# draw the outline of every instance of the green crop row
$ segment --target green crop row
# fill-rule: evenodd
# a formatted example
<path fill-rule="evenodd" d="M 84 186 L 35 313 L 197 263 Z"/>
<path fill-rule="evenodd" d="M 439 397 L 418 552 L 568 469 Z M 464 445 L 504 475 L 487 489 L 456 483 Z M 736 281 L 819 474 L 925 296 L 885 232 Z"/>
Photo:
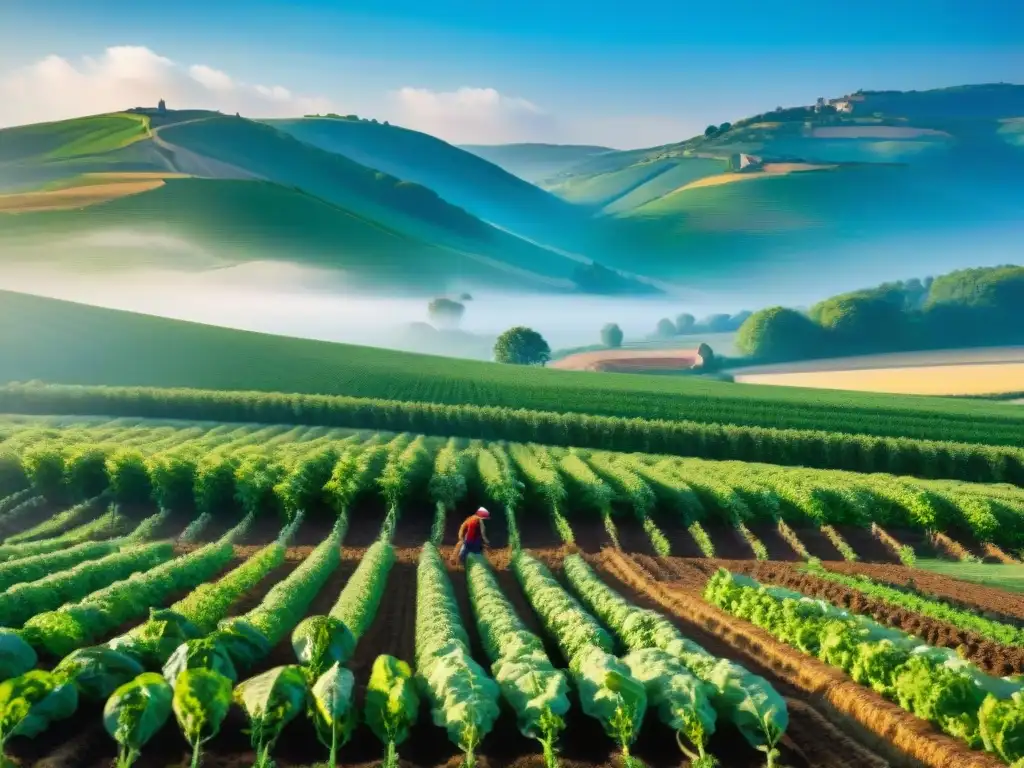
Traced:
<path fill-rule="evenodd" d="M 627 451 L 637 451 L 871 472 L 879 471 L 928 477 L 1024 484 L 1024 421 L 995 422 L 985 427 L 970 423 L 971 442 L 948 442 L 958 431 L 928 431 L 929 440 L 895 436 L 919 434 L 910 423 L 902 425 L 899 410 L 878 418 L 887 428 L 883 434 L 874 434 L 856 421 L 831 423 L 826 414 L 811 423 L 786 422 L 786 427 L 752 425 L 742 413 L 704 420 L 661 420 L 484 406 L 268 393 L 160 389 L 10 385 L 0 389 L 0 410 L 18 413 L 104 414 L 137 417 L 240 422 L 291 423 L 419 433 Z M 753 400 L 747 404 L 751 415 L 764 409 Z"/>
<path fill-rule="evenodd" d="M 750 578 L 720 570 L 708 582 L 704 596 L 708 602 L 737 617 L 756 624 L 781 641 L 844 671 L 856 682 L 870 688 L 973 749 L 984 749 L 1012 765 L 1024 757 L 1024 701 L 1021 681 L 991 677 L 957 655 L 955 650 L 923 646 L 919 639 L 905 633 L 781 587 L 765 587 Z"/>
<path fill-rule="evenodd" d="M 980 615 L 975 611 L 964 610 L 941 601 L 925 597 L 913 592 L 899 589 L 876 582 L 864 575 L 850 576 L 829 570 L 818 564 L 809 564 L 806 571 L 818 578 L 838 584 L 865 595 L 938 620 L 948 622 L 956 627 L 976 633 L 997 643 L 1014 646 L 1024 646 L 1024 630 L 1014 625 L 990 619 Z"/>

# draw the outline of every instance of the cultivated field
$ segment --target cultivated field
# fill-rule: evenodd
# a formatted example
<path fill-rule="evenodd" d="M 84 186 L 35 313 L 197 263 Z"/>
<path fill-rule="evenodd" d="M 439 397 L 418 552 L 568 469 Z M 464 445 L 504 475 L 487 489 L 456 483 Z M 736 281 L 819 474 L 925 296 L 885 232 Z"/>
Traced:
<path fill-rule="evenodd" d="M 719 175 L 706 177 L 690 182 L 675 190 L 672 194 L 691 189 L 723 185 L 752 180 L 783 176 L 796 173 L 831 170 L 839 166 L 805 163 L 765 163 L 759 170 L 745 173 L 724 173 Z"/>
<path fill-rule="evenodd" d="M 650 349 L 610 349 L 573 354 L 552 363 L 550 367 L 563 370 L 618 372 L 643 372 L 647 370 L 690 370 L 700 360 L 696 349 Z"/>
<path fill-rule="evenodd" d="M 1015 562 L 1024 542 L 1024 488 L 637 454 L 318 427 L 97 418 L 11 416 L 0 421 L 0 619 L 4 648 L 0 670 L 0 743 L 16 765 L 107 767 L 120 750 L 119 765 L 293 766 L 386 764 L 519 766 L 554 765 L 745 766 L 998 766 L 1023 758 L 1014 675 L 1024 672 L 1020 631 L 1024 598 L 911 567 L 919 555 L 949 560 Z M 475 558 L 458 570 L 451 559 L 460 521 L 481 502 L 491 507 L 489 565 Z M 801 594 L 824 602 L 794 603 Z"/>
<path fill-rule="evenodd" d="M 952 350 L 889 354 L 821 360 L 743 368 L 731 371 L 735 382 L 743 383 L 918 395 L 992 395 L 1024 391 L 1024 349 L 1017 347 Z"/>
<path fill-rule="evenodd" d="M 247 332 L 80 305 L 0 291 L 0 381 L 40 381 L 71 384 L 172 387 L 358 397 L 429 404 L 458 405 L 621 418 L 801 430 L 829 430 L 854 434 L 1019 446 L 1024 444 L 1024 412 L 1015 406 L 975 401 L 895 397 L 875 394 L 733 384 L 696 377 L 651 376 L 565 371 L 508 366 Z M 69 412 L 52 402 L 43 412 Z M 442 429 L 438 434 L 465 434 Z M 601 427 L 603 436 L 615 429 Z"/>
<path fill-rule="evenodd" d="M 79 209 L 154 190 L 164 186 L 164 178 L 154 174 L 145 173 L 141 174 L 104 174 L 102 179 L 84 179 L 84 183 L 47 190 L 4 195 L 0 195 L 0 213 L 16 214 L 21 213 Z"/>

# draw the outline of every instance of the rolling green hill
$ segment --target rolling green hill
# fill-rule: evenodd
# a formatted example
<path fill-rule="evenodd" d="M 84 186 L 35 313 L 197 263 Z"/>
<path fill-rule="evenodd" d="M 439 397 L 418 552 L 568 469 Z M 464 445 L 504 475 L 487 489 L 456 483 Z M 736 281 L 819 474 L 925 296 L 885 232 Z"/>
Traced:
<path fill-rule="evenodd" d="M 579 272 L 578 262 L 488 224 L 418 183 L 407 181 L 304 142 L 267 124 L 206 112 L 169 113 L 151 118 L 134 115 L 101 116 L 0 132 L 5 151 L 0 176 L 8 179 L 8 195 L 0 197 L 0 242 L 6 243 L 7 258 L 59 258 L 64 251 L 46 246 L 99 229 L 145 227 L 143 234 L 168 232 L 213 250 L 216 262 L 262 257 L 311 262 L 345 270 L 354 282 L 387 290 L 443 290 L 445 286 L 521 288 L 566 291 L 595 288 Z M 194 181 L 170 180 L 161 188 L 122 198 L 130 178 L 119 178 L 119 191 L 12 198 L 26 189 L 52 191 L 78 186 L 103 186 L 110 174 L 191 175 Z M 469 154 L 450 147 L 451 151 L 488 167 L 559 211 L 569 206 Z M 124 258 L 100 253 L 83 261 L 94 266 L 122 264 Z M 648 287 L 621 278 L 615 290 L 650 292 Z M 422 263 L 429 264 L 422 281 L 414 273 Z"/>
<path fill-rule="evenodd" d="M 37 380 L 71 384 L 108 384 L 350 395 L 412 401 L 499 406 L 540 410 L 815 429 L 1015 445 L 1024 443 L 1024 408 L 988 402 L 835 392 L 725 383 L 702 378 L 573 372 L 461 360 L 246 332 L 93 307 L 0 291 L 0 382 Z"/>
<path fill-rule="evenodd" d="M 517 144 L 489 145 L 460 145 L 460 148 L 480 157 L 531 183 L 539 183 L 597 155 L 616 151 L 610 148 L 598 146 L 531 143 Z"/>
<path fill-rule="evenodd" d="M 3 264 L 39 258 L 38 249 L 25 244 L 45 242 L 48 233 L 57 232 L 74 246 L 56 249 L 49 256 L 73 268 L 108 269 L 143 266 L 206 269 L 264 259 L 286 259 L 300 264 L 340 270 L 347 285 L 358 289 L 402 292 L 430 290 L 441 293 L 463 286 L 500 283 L 522 289 L 543 290 L 547 285 L 543 281 L 448 247 L 427 244 L 296 189 L 269 182 L 186 178 L 171 178 L 158 188 L 85 208 L 39 212 L 0 219 L 8 247 L 3 254 Z M 145 233 L 151 243 L 157 235 L 166 243 L 182 243 L 178 249 L 141 245 L 138 238 L 99 237 L 95 234 L 127 228 L 136 233 Z"/>
<path fill-rule="evenodd" d="M 565 202 L 476 155 L 423 133 L 381 123 L 356 119 L 311 117 L 302 119 L 267 121 L 272 125 L 304 142 L 398 177 L 421 184 L 435 191 L 446 200 L 497 226 L 539 240 L 563 247 L 573 247 L 580 244 L 580 235 L 576 230 L 585 224 L 581 213 Z"/>
<path fill-rule="evenodd" d="M 542 184 L 565 200 L 590 207 L 606 235 L 610 253 L 623 253 L 621 262 L 610 256 L 607 263 L 664 280 L 733 280 L 743 276 L 758 285 L 767 275 L 783 283 L 800 275 L 823 255 L 838 248 L 859 250 L 867 257 L 861 266 L 870 275 L 880 264 L 870 261 L 875 248 L 905 246 L 912 239 L 976 238 L 986 231 L 1022 231 L 1018 212 L 1024 203 L 1024 86 L 967 86 L 926 92 L 859 92 L 848 97 L 854 111 L 846 114 L 800 107 L 757 115 L 677 144 L 594 156 Z M 928 250 L 909 251 L 904 267 L 908 274 L 932 270 Z M 742 155 L 752 156 L 753 165 L 737 173 Z"/>
<path fill-rule="evenodd" d="M 587 146 L 519 145 L 459 148 L 425 134 L 369 120 L 333 116 L 257 121 L 197 110 L 147 115 L 120 113 L 0 131 L 0 245 L 7 259 L 69 259 L 58 243 L 96 227 L 143 227 L 198 241 L 214 261 L 274 257 L 336 266 L 361 283 L 404 292 L 408 265 L 429 264 L 421 290 L 435 292 L 439 285 L 611 294 L 652 292 L 662 283 L 699 291 L 765 292 L 790 287 L 828 260 L 834 288 L 989 263 L 1024 234 L 1024 86 L 986 85 L 917 92 L 857 92 L 846 97 L 853 112 L 795 106 L 745 118 L 678 143 L 622 152 Z M 538 188 L 486 159 L 506 163 L 550 163 L 562 169 Z M 278 185 L 244 192 L 237 184 L 187 186 L 173 175 L 199 180 Z M 168 202 L 165 222 L 159 204 L 185 190 L 195 190 L 195 203 Z M 95 253 L 83 262 L 99 266 L 124 262 L 124 256 Z M 115 185 L 108 174 L 156 174 L 167 183 L 120 177 Z M 622 273 L 581 267 L 589 259 Z M 86 194 L 73 185 L 111 186 Z M 150 251 L 127 258 L 159 257 Z"/>

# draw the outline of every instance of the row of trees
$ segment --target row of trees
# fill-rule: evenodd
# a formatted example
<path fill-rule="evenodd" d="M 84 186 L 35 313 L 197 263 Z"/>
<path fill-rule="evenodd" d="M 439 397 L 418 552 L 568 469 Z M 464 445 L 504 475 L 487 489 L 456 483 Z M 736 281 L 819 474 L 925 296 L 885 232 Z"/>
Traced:
<path fill-rule="evenodd" d="M 712 314 L 698 322 L 692 314 L 685 313 L 678 315 L 674 321 L 668 318 L 664 318 L 657 323 L 654 336 L 658 338 L 670 338 L 675 336 L 714 333 L 727 333 L 737 331 L 752 314 L 748 311 L 743 311 L 734 315 L 724 314 Z"/>
<path fill-rule="evenodd" d="M 1024 267 L 1008 265 L 999 267 L 959 270 L 936 278 L 884 284 L 875 288 L 832 297 L 816 304 L 806 313 L 782 307 L 772 307 L 755 313 L 744 322 L 737 335 L 736 346 L 745 355 L 766 360 L 787 360 L 920 349 L 1023 343 L 1024 339 Z"/>
<path fill-rule="evenodd" d="M 698 322 L 692 314 L 685 313 L 678 315 L 675 321 L 668 318 L 660 319 L 651 338 L 667 340 L 678 336 L 716 333 L 728 333 L 737 331 L 752 314 L 747 310 L 734 315 L 722 314 L 713 314 Z M 614 323 L 608 323 L 600 331 L 601 345 L 610 348 L 620 348 L 625 335 L 619 325 Z"/>

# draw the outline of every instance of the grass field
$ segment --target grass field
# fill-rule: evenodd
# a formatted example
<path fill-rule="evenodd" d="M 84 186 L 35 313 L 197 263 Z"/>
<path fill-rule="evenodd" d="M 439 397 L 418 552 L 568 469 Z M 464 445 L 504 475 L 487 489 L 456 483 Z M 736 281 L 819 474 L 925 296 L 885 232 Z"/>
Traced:
<path fill-rule="evenodd" d="M 126 114 L 113 114 L 73 119 L 59 122 L 39 124 L 0 131 L 0 164 L 7 162 L 35 162 L 64 160 L 81 156 L 100 154 L 119 149 L 147 137 L 149 130 L 148 117 Z"/>
<path fill-rule="evenodd" d="M 970 582 L 1012 592 L 1024 593 L 1024 565 L 1018 564 L 968 563 L 922 558 L 917 560 L 917 567 L 954 579 Z"/>
<path fill-rule="evenodd" d="M 605 415 L 805 429 L 830 429 L 844 432 L 1017 445 L 1024 443 L 1024 409 L 993 402 L 910 398 L 734 384 L 704 379 L 559 371 L 417 355 L 370 348 L 258 334 L 96 308 L 4 292 L 0 296 L 0 381 L 40 380 L 59 383 L 108 384 L 330 394 L 452 404 L 470 404 Z"/>
<path fill-rule="evenodd" d="M 948 396 L 967 395 L 993 395 L 1019 392 L 1024 384 L 1024 363 L 974 363 L 976 364 L 930 365 L 868 369 L 781 373 L 752 373 L 735 375 L 734 380 L 740 383 L 902 394 Z"/>

